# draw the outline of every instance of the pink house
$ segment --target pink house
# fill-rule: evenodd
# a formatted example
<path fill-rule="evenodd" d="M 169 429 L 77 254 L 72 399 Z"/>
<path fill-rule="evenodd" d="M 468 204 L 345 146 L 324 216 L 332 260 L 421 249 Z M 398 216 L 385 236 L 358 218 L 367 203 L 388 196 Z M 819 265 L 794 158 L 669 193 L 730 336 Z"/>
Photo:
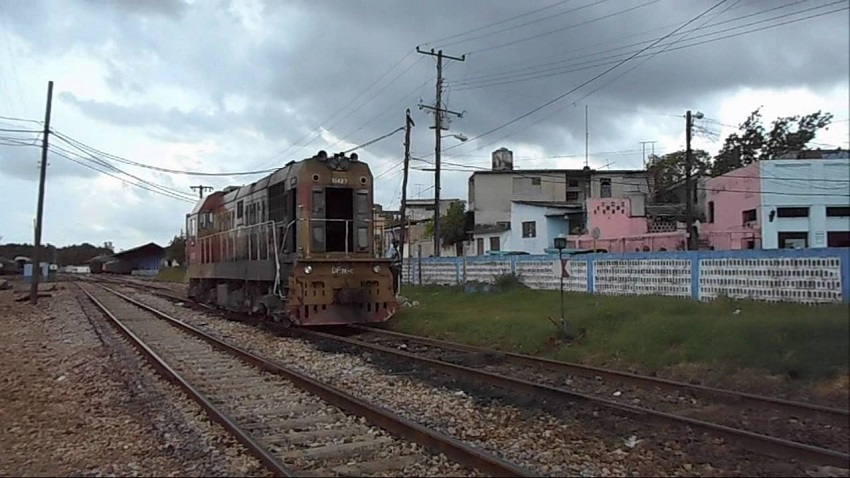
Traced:
<path fill-rule="evenodd" d="M 708 244 L 710 248 L 720 250 L 761 248 L 761 235 L 760 218 L 761 195 L 759 163 L 755 163 L 709 180 L 706 184 L 706 223 L 702 224 L 699 231 L 701 244 Z"/>
<path fill-rule="evenodd" d="M 591 248 L 601 248 L 613 252 L 657 251 L 662 250 L 683 250 L 685 243 L 685 231 L 678 231 L 674 223 L 664 232 L 650 232 L 648 221 L 643 212 L 643 204 L 637 203 L 633 204 L 633 200 L 638 201 L 642 198 L 591 198 L 586 201 L 587 211 L 588 234 L 568 236 L 568 247 L 580 249 Z M 599 231 L 599 238 L 594 240 L 591 234 L 597 227 Z"/>

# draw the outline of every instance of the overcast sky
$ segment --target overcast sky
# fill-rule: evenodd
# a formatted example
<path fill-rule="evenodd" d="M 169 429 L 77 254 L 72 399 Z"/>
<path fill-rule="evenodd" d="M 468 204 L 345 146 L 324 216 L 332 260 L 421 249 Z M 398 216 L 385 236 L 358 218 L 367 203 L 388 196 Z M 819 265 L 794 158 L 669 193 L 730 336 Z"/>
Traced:
<path fill-rule="evenodd" d="M 43 121 L 48 80 L 54 80 L 52 128 L 65 137 L 51 136 L 46 199 L 43 241 L 57 244 L 112 241 L 119 249 L 154 241 L 164 245 L 180 230 L 197 194 L 189 186 L 243 184 L 262 176 L 196 177 L 146 169 L 128 162 L 182 171 L 233 172 L 272 168 L 313 155 L 319 150 L 341 151 L 382 136 L 403 125 L 405 108 L 410 108 L 416 123 L 412 141 L 415 168 L 432 168 L 434 142 L 431 117 L 416 105 L 434 103 L 436 61 L 414 50 L 436 48 L 466 61 L 445 60 L 445 107 L 465 114 L 452 120 L 450 133 L 463 133 L 471 140 L 444 139 L 442 198 L 465 198 L 470 168 L 489 166 L 489 153 L 503 146 L 514 151 L 516 168 L 584 166 L 586 104 L 589 112 L 589 165 L 623 170 L 642 167 L 641 141 L 654 141 L 657 154 L 684 147 L 684 112 L 689 109 L 706 115 L 700 125 L 717 135 L 698 135 L 694 145 L 716 154 L 724 137 L 754 109 L 763 105 L 764 121 L 822 110 L 834 113 L 835 123 L 815 140 L 821 147 L 848 147 L 848 32 L 850 0 L 728 0 L 717 6 L 718 0 L 433 0 L 426 2 L 390 0 L 184 0 L 31 0 L 0 2 L 0 117 Z M 36 133 L 12 131 L 42 129 L 39 123 L 0 118 L 0 234 L 3 242 L 32 242 L 36 208 L 39 150 Z M 388 208 L 399 207 L 403 132 L 358 151 L 377 177 L 376 200 Z M 433 173 L 413 169 L 408 197 L 433 197 Z M 89 168 L 106 169 L 93 160 L 107 161 L 136 178 L 111 170 L 126 183 Z"/>

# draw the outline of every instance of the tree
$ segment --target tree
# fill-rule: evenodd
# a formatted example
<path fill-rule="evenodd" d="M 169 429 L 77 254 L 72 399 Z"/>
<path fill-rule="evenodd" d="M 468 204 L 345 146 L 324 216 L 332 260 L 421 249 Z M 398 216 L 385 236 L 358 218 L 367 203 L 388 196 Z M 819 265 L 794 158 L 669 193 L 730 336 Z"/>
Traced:
<path fill-rule="evenodd" d="M 467 225 L 469 218 L 465 211 L 465 206 L 463 202 L 457 201 L 450 204 L 445 216 L 441 217 L 441 236 L 440 240 L 442 247 L 446 247 L 455 246 L 458 255 L 462 255 L 462 244 L 467 240 Z M 434 231 L 434 224 L 432 219 L 425 224 L 424 237 L 428 238 L 433 237 Z"/>
<path fill-rule="evenodd" d="M 815 137 L 818 131 L 827 127 L 833 118 L 832 114 L 819 111 L 803 116 L 778 117 L 772 124 L 771 130 L 767 133 L 761 122 L 760 108 L 752 112 L 748 117 L 739 127 L 739 132 L 730 134 L 726 139 L 723 146 L 714 160 L 711 170 L 713 176 L 721 175 L 760 160 L 769 160 L 784 153 L 806 149 L 806 145 Z"/>
<path fill-rule="evenodd" d="M 186 239 L 182 232 L 178 235 L 175 235 L 169 244 L 166 248 L 166 259 L 170 264 L 172 261 L 176 261 L 181 265 L 185 265 L 186 251 Z"/>
<path fill-rule="evenodd" d="M 660 156 L 654 156 L 650 158 L 650 165 L 646 168 L 652 177 L 654 188 L 656 201 L 662 201 L 660 194 L 686 178 L 686 151 L 682 150 Z M 693 163 L 692 174 L 694 177 L 706 173 L 710 167 L 711 156 L 706 151 L 700 150 L 692 150 L 692 159 Z"/>

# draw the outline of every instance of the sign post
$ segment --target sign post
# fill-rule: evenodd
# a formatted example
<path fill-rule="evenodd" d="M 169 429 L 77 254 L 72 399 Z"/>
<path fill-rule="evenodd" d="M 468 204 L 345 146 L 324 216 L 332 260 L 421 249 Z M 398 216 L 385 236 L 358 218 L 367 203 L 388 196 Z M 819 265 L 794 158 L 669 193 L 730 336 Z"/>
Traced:
<path fill-rule="evenodd" d="M 562 235 L 554 239 L 554 247 L 558 250 L 559 256 L 560 272 L 559 276 L 560 282 L 560 303 L 561 313 L 560 317 L 562 326 L 566 324 L 564 316 L 564 277 L 569 275 L 567 268 L 567 264 L 564 263 L 562 253 L 566 246 L 566 238 Z"/>

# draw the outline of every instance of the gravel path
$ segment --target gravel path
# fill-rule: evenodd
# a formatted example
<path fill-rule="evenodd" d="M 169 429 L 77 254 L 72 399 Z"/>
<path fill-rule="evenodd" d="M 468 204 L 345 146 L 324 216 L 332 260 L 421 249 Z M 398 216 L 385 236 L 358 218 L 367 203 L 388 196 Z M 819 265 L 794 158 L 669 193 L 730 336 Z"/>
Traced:
<path fill-rule="evenodd" d="M 134 476 L 267 476 L 265 470 L 216 424 L 210 423 L 203 411 L 176 389 L 153 374 L 111 329 L 96 320 L 94 328 L 82 311 L 74 290 L 64 283 L 48 298 L 42 298 L 35 309 L 28 303 L 17 303 L 12 300 L 21 295 L 23 284 L 18 284 L 17 291 L 0 291 L 0 320 L 4 323 L 0 350 L 0 375 L 3 379 L 0 389 L 0 421 L 4 430 L 0 437 L 0 476 L 98 476 L 111 475 Z"/>
<path fill-rule="evenodd" d="M 476 399 L 457 389 L 438 387 L 420 380 L 401 370 L 390 372 L 371 363 L 369 358 L 318 350 L 315 345 L 301 340 L 275 337 L 256 328 L 187 309 L 150 294 L 123 288 L 128 295 L 261 355 L 279 360 L 355 395 L 386 406 L 412 419 L 460 438 L 542 474 L 560 476 L 681 476 L 774 475 L 803 474 L 801 469 L 755 455 L 718 446 L 715 440 L 690 436 L 682 430 L 665 431 L 583 407 L 563 406 L 560 413 L 551 414 L 532 409 Z"/>

